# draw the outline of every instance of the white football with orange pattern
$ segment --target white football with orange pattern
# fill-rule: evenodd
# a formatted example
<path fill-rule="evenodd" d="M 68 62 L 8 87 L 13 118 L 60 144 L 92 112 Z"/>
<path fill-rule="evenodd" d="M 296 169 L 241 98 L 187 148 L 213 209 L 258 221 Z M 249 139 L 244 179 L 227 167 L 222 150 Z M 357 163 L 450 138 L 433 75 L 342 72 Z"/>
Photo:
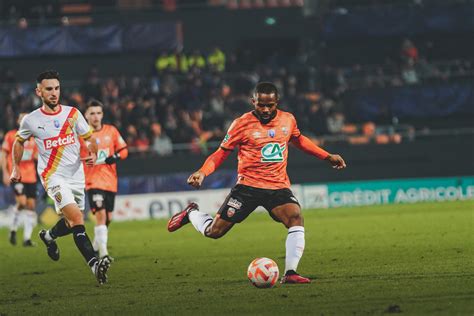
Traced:
<path fill-rule="evenodd" d="M 255 258 L 250 264 L 248 268 L 247 274 L 248 278 L 252 284 L 258 288 L 271 288 L 277 283 L 279 275 L 279 270 L 277 265 L 272 259 L 266 258 Z"/>

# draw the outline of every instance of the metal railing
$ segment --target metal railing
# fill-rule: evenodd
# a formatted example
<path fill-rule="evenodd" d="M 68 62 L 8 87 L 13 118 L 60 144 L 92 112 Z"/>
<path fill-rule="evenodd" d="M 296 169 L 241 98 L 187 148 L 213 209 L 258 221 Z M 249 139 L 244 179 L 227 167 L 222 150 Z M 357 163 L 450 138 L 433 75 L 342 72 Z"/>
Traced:
<path fill-rule="evenodd" d="M 465 127 L 467 128 L 445 129 L 435 129 L 411 130 L 407 129 L 403 131 L 397 131 L 396 134 L 401 135 L 402 143 L 408 141 L 413 142 L 417 139 L 421 139 L 441 137 L 450 137 L 474 135 L 474 127 Z M 349 143 L 351 137 L 369 137 L 369 138 L 377 136 L 377 135 L 366 136 L 361 134 L 340 134 L 336 135 L 326 135 L 315 137 L 315 139 L 324 146 L 333 143 Z M 173 154 L 195 152 L 196 146 L 194 143 L 177 143 L 173 145 Z M 221 143 L 220 141 L 213 141 L 205 144 L 205 152 L 197 152 L 200 154 L 204 154 L 211 153 L 219 147 Z M 158 155 L 151 148 L 145 151 L 141 151 L 134 148 L 129 148 L 129 152 L 132 154 L 140 154 L 146 156 L 151 156 Z M 397 129 L 395 126 L 386 126 L 384 127 Z M 360 145 L 352 145 L 356 147 Z"/>

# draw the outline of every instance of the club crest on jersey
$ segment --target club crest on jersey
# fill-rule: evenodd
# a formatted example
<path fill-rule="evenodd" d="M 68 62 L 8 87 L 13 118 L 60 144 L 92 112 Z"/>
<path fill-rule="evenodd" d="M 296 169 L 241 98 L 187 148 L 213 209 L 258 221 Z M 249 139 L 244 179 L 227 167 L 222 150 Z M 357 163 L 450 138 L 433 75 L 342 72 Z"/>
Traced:
<path fill-rule="evenodd" d="M 230 207 L 227 211 L 227 216 L 230 217 L 234 216 L 236 210 L 234 208 Z"/>
<path fill-rule="evenodd" d="M 59 120 L 56 119 L 55 118 L 54 123 L 55 128 L 59 128 L 60 126 L 60 124 Z"/>
<path fill-rule="evenodd" d="M 61 192 L 57 192 L 54 196 L 55 199 L 58 204 L 60 204 L 62 200 L 62 197 Z"/>
<path fill-rule="evenodd" d="M 261 162 L 283 162 L 284 158 L 283 154 L 286 148 L 285 144 L 271 143 L 266 144 L 261 150 Z"/>
<path fill-rule="evenodd" d="M 283 134 L 286 136 L 288 135 L 288 131 L 287 127 L 282 127 L 281 129 Z"/>
<path fill-rule="evenodd" d="M 68 123 L 73 130 L 75 125 L 75 120 L 73 118 L 69 118 L 67 119 Z"/>
<path fill-rule="evenodd" d="M 275 137 L 275 130 L 274 129 L 270 129 L 268 132 L 268 136 L 272 138 Z"/>

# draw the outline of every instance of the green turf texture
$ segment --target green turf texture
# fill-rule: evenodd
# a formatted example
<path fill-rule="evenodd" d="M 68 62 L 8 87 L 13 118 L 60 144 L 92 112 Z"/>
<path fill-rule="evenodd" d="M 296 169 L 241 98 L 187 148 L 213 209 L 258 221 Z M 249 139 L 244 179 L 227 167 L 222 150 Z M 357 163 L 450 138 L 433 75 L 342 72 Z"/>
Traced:
<path fill-rule="evenodd" d="M 8 244 L 6 228 L 0 231 L 0 315 L 29 314 L 198 314 L 215 315 L 229 314 L 354 315 L 378 315 L 400 312 L 404 315 L 474 315 L 474 263 L 473 259 L 474 233 L 474 203 L 470 201 L 458 202 L 304 211 L 306 231 L 306 248 L 298 270 L 301 274 L 313 278 L 313 283 L 306 285 L 278 285 L 271 289 L 258 289 L 252 286 L 246 278 L 247 265 L 255 258 L 265 256 L 276 260 L 281 272 L 284 268 L 285 241 L 288 230 L 264 213 L 254 213 L 243 223 L 236 226 L 221 240 L 213 240 L 205 238 L 188 225 L 173 233 L 167 233 L 165 220 L 138 222 L 115 223 L 111 226 L 109 242 L 111 255 L 117 259 L 109 271 L 109 284 L 99 286 L 77 250 L 71 236 L 60 238 L 61 260 L 53 263 L 47 256 L 45 249 L 35 234 L 38 247 L 30 249 Z M 90 234 L 94 231 L 89 223 L 87 229 Z"/>

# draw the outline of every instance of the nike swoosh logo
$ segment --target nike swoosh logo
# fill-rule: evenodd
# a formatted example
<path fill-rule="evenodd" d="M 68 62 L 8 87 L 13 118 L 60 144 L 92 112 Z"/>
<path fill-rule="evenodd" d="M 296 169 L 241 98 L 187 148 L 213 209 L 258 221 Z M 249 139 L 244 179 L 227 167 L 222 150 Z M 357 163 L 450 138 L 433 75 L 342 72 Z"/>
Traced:
<path fill-rule="evenodd" d="M 46 129 L 42 126 L 38 126 L 38 129 L 42 129 L 44 130 Z"/>
<path fill-rule="evenodd" d="M 86 233 L 85 235 L 85 231 L 84 233 L 79 233 L 75 236 L 80 236 L 81 235 L 85 237 Z"/>

